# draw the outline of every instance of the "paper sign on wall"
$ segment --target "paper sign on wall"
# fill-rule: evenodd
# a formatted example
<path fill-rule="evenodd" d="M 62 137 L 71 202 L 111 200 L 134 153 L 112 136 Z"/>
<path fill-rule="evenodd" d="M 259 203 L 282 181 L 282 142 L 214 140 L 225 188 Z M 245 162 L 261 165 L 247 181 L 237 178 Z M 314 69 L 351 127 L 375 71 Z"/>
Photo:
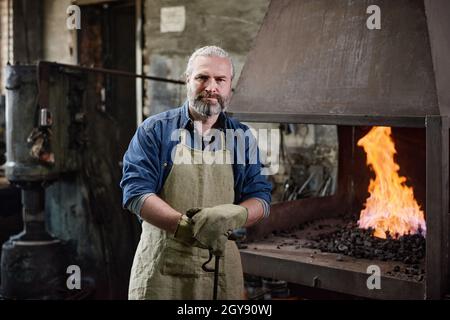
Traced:
<path fill-rule="evenodd" d="M 185 6 L 175 6 L 173 7 L 162 7 L 161 9 L 160 26 L 160 30 L 162 33 L 167 32 L 180 32 L 184 31 L 185 25 Z"/>

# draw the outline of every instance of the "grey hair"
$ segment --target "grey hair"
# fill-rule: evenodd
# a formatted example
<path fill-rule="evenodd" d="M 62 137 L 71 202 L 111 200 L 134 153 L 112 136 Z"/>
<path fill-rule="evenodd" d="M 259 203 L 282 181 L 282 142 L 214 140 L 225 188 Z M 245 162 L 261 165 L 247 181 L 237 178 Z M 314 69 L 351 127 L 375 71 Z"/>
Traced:
<path fill-rule="evenodd" d="M 197 57 L 202 56 L 206 56 L 208 57 L 215 56 L 223 58 L 227 58 L 230 62 L 231 66 L 231 79 L 233 79 L 234 75 L 234 65 L 232 60 L 229 54 L 223 49 L 217 46 L 205 46 L 203 47 L 198 49 L 194 52 L 193 52 L 188 61 L 187 68 L 186 66 L 185 76 L 188 77 L 191 75 L 192 71 L 192 66 L 193 62 Z"/>

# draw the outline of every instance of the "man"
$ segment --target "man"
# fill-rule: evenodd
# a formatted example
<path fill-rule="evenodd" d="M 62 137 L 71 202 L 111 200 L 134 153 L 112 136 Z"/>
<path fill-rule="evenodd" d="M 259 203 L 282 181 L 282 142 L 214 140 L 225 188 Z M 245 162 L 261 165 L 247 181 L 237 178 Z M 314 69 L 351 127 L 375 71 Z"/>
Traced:
<path fill-rule="evenodd" d="M 271 186 L 262 174 L 259 159 L 252 163 L 248 154 L 252 146 L 247 146 L 245 150 L 245 163 L 238 163 L 239 151 L 232 141 L 225 141 L 225 132 L 231 130 L 248 130 L 246 126 L 226 116 L 224 112 L 231 97 L 231 86 L 234 73 L 232 62 L 228 54 L 220 47 L 208 46 L 197 50 L 191 55 L 186 70 L 187 100 L 182 107 L 164 112 L 148 118 L 138 128 L 124 156 L 123 178 L 121 182 L 124 206 L 141 217 L 143 221 L 141 238 L 136 252 L 130 278 L 129 299 L 212 299 L 214 273 L 205 271 L 201 267 L 208 259 L 210 250 L 220 257 L 218 299 L 243 299 L 243 277 L 240 256 L 236 244 L 228 239 L 231 230 L 252 225 L 269 214 Z M 220 133 L 214 141 L 215 149 L 211 151 L 211 145 L 198 144 L 198 140 L 209 140 L 212 131 Z M 248 139 L 250 145 L 256 145 L 255 139 Z M 195 161 L 209 158 L 217 161 Z M 212 262 L 208 267 L 215 267 Z"/>

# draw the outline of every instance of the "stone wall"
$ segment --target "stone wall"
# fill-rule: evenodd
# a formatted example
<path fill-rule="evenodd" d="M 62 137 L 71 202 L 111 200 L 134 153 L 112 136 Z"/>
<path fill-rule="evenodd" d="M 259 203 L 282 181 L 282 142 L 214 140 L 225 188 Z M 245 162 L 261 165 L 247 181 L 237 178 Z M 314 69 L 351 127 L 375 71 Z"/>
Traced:
<path fill-rule="evenodd" d="M 144 33 L 145 45 L 143 49 L 143 58 L 144 72 L 149 74 L 178 79 L 183 79 L 183 75 L 189 55 L 196 49 L 206 45 L 217 45 L 224 48 L 232 55 L 235 66 L 235 85 L 245 60 L 246 56 L 259 29 L 270 1 L 264 0 L 242 1 L 238 0 L 220 1 L 198 0 L 185 1 L 175 0 L 145 0 L 144 5 Z M 186 95 L 184 86 L 158 83 L 146 81 L 144 88 L 144 114 L 148 116 L 176 106 L 182 103 Z M 175 32 L 161 32 L 161 8 L 183 6 L 185 13 L 185 26 L 183 31 Z"/>

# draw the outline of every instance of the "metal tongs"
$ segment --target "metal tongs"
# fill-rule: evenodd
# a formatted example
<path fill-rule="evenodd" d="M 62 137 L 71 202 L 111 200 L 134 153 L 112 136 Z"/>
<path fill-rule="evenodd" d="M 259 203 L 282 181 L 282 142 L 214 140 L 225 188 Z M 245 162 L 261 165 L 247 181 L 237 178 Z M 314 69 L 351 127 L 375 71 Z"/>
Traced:
<path fill-rule="evenodd" d="M 213 300 L 217 300 L 218 283 L 219 273 L 219 269 L 220 255 L 214 255 L 213 253 L 211 249 L 209 249 L 209 256 L 208 260 L 204 263 L 203 262 L 202 269 L 206 272 L 214 272 L 213 294 Z M 237 241 L 237 237 L 231 230 L 227 232 L 228 238 L 228 240 Z M 207 264 L 212 260 L 213 256 L 215 257 L 215 264 L 214 269 L 207 267 Z"/>

